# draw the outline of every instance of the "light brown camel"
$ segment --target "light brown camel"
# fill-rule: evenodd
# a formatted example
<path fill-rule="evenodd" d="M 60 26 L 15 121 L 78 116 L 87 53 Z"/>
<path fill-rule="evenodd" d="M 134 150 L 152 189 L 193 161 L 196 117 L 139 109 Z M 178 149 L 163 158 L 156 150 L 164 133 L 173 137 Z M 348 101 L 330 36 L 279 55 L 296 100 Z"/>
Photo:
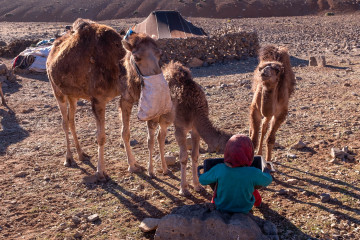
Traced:
<path fill-rule="evenodd" d="M 289 55 L 286 48 L 269 45 L 260 49 L 259 54 L 259 64 L 254 73 L 253 87 L 254 95 L 250 108 L 250 134 L 255 150 L 257 147 L 257 154 L 262 156 L 262 147 L 263 139 L 268 131 L 268 135 L 266 139 L 266 161 L 271 162 L 271 153 L 275 143 L 275 133 L 286 118 L 288 111 L 288 105 L 289 99 L 294 90 L 295 82 L 295 77 L 291 67 Z M 258 142 L 260 125 L 263 116 L 261 131 L 260 142 Z M 270 122 L 270 129 L 268 130 Z"/>
<path fill-rule="evenodd" d="M 64 165 L 69 166 L 75 163 L 70 149 L 69 126 L 72 133 L 79 159 L 84 160 L 88 157 L 81 148 L 76 134 L 74 117 L 78 98 L 90 100 L 96 120 L 97 127 L 98 161 L 96 177 L 101 181 L 106 179 L 104 158 L 105 130 L 105 104 L 116 96 L 121 95 L 120 107 L 123 124 L 122 134 L 128 156 L 129 172 L 135 172 L 143 169 L 135 161 L 130 149 L 129 139 L 130 135 L 129 126 L 129 120 L 132 104 L 138 100 L 140 92 L 140 81 L 132 78 L 127 79 L 127 73 L 122 61 L 126 53 L 122 45 L 129 47 L 129 43 L 122 40 L 121 36 L 112 28 L 87 20 L 79 19 L 74 22 L 72 30 L 62 37 L 56 40 L 47 60 L 47 72 L 63 118 L 63 127 L 66 138 L 67 150 Z M 131 49 L 142 75 L 160 74 L 161 70 L 158 64 L 160 55 L 159 51 L 151 38 L 143 34 L 134 34 L 132 38 Z M 166 128 L 172 121 L 163 116 L 155 121 L 148 121 L 149 133 L 149 145 L 153 145 L 153 136 L 158 122 L 160 122 L 161 130 L 158 138 L 164 143 L 166 132 Z M 163 172 L 167 172 L 165 160 L 163 158 Z M 148 173 L 152 174 L 152 168 L 150 164 Z"/>

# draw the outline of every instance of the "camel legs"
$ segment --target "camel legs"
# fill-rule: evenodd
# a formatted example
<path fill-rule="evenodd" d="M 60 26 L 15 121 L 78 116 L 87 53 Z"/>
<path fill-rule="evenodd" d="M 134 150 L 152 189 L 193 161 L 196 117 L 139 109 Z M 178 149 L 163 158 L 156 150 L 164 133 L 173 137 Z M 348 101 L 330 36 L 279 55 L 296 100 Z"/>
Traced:
<path fill-rule="evenodd" d="M 147 121 L 148 131 L 148 140 L 147 138 L 148 143 L 149 155 L 148 172 L 150 177 L 155 177 L 155 175 L 153 165 L 153 153 L 155 141 L 155 133 L 158 126 L 158 123 L 150 120 L 151 121 Z"/>
<path fill-rule="evenodd" d="M 155 176 L 153 164 L 153 151 L 155 143 L 154 139 L 156 130 L 159 124 L 157 121 L 151 121 L 151 120 L 147 122 L 148 124 L 148 139 L 149 159 L 149 163 L 148 168 L 149 176 L 153 177 Z M 165 153 L 164 149 L 165 147 L 165 141 L 167 130 L 168 124 L 163 122 L 160 122 L 160 128 L 159 132 L 157 136 L 160 152 L 160 154 L 162 169 L 163 174 L 168 174 L 169 170 L 168 172 L 167 164 L 164 157 Z"/>
<path fill-rule="evenodd" d="M 98 155 L 97 176 L 99 181 L 105 181 L 107 176 L 105 171 L 104 152 L 104 146 L 106 141 L 105 128 L 105 112 L 106 102 L 101 102 L 95 98 L 91 100 L 92 108 L 92 110 L 96 120 L 97 130 Z"/>
<path fill-rule="evenodd" d="M 271 121 L 270 126 L 269 134 L 266 141 L 267 142 L 266 155 L 266 161 L 271 162 L 271 156 L 272 150 L 274 146 L 275 142 L 275 134 L 278 129 L 283 122 L 285 121 L 287 114 L 287 110 L 286 110 L 282 112 L 277 116 L 274 116 Z"/>
<path fill-rule="evenodd" d="M 0 92 L 2 103 L 4 106 L 7 106 L 6 101 L 3 94 L 2 88 L 2 84 L 0 81 Z"/>
<path fill-rule="evenodd" d="M 66 154 L 66 158 L 64 162 L 64 166 L 68 167 L 72 165 L 75 165 L 75 162 L 72 155 L 70 147 L 69 131 L 69 127 L 68 108 L 68 104 L 67 97 L 63 95 L 55 95 L 61 112 L 62 118 L 62 124 L 65 135 L 67 148 Z"/>
<path fill-rule="evenodd" d="M 126 101 L 124 99 L 120 99 L 119 108 L 119 114 L 121 115 L 122 121 L 122 137 L 124 144 L 127 156 L 129 168 L 128 169 L 129 172 L 137 172 L 142 171 L 142 167 L 137 164 L 136 162 L 130 146 L 130 117 L 133 104 Z"/>
<path fill-rule="evenodd" d="M 261 131 L 260 140 L 257 150 L 257 154 L 260 155 L 262 155 L 262 149 L 263 141 L 267 132 L 269 125 L 269 123 L 271 119 L 271 117 L 265 117 L 262 121 Z"/>
<path fill-rule="evenodd" d="M 167 128 L 169 125 L 169 123 L 165 121 L 162 121 L 161 116 L 160 119 L 160 129 L 157 136 L 158 140 L 161 161 L 163 174 L 165 175 L 169 173 L 169 172 L 166 161 L 165 160 L 165 140 L 167 133 Z"/>
<path fill-rule="evenodd" d="M 68 97 L 69 106 L 68 111 L 68 117 L 69 125 L 71 132 L 73 136 L 74 141 L 78 155 L 80 161 L 84 161 L 88 159 L 89 157 L 88 155 L 83 152 L 80 146 L 76 132 L 75 121 L 75 115 L 77 104 L 77 99 Z"/>
<path fill-rule="evenodd" d="M 200 136 L 196 130 L 196 129 L 193 128 L 191 133 L 192 145 L 192 152 L 191 156 L 192 160 L 192 170 L 193 180 L 193 184 L 195 191 L 199 192 L 204 190 L 204 188 L 200 185 L 198 176 L 197 172 L 198 164 L 199 151 L 200 143 Z"/>
<path fill-rule="evenodd" d="M 186 141 L 186 133 L 187 133 L 184 129 L 175 127 L 175 137 L 180 149 L 180 154 L 181 174 L 181 182 L 179 194 L 183 196 L 188 195 L 189 195 L 188 186 L 188 184 L 186 178 L 186 169 L 188 158 L 187 148 Z"/>
<path fill-rule="evenodd" d="M 254 149 L 255 150 L 258 146 L 258 142 L 259 134 L 261 119 L 261 114 L 259 110 L 253 106 L 251 106 L 250 111 L 250 137 L 252 141 Z"/>

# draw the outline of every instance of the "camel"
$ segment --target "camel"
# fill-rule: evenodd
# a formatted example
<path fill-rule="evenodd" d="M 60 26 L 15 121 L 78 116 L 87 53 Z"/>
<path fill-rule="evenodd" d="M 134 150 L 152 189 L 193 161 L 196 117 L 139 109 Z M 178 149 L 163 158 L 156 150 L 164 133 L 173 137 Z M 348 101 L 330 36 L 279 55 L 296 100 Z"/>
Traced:
<path fill-rule="evenodd" d="M 200 85 L 193 80 L 189 69 L 177 62 L 171 62 L 164 66 L 163 69 L 165 79 L 168 80 L 173 103 L 175 107 L 175 117 L 174 121 L 175 131 L 175 137 L 180 149 L 181 177 L 181 185 L 179 193 L 181 195 L 189 195 L 188 186 L 186 178 L 186 167 L 188 159 L 188 156 L 186 140 L 187 133 L 191 131 L 192 147 L 191 157 L 192 163 L 193 187 L 198 192 L 203 190 L 199 182 L 197 174 L 200 141 L 200 137 L 207 143 L 209 152 L 216 152 L 220 153 L 224 151 L 225 146 L 231 135 L 214 127 L 212 123 L 209 119 L 209 109 L 205 94 Z"/>
<path fill-rule="evenodd" d="M 295 81 L 295 76 L 292 70 L 290 62 L 290 58 L 286 48 L 269 45 L 260 49 L 259 54 L 259 64 L 254 72 L 254 77 L 252 89 L 254 93 L 253 99 L 250 108 L 250 136 L 258 155 L 262 155 L 262 149 L 263 139 L 268 131 L 268 135 L 266 139 L 266 161 L 270 163 L 271 161 L 271 155 L 275 142 L 275 133 L 286 118 L 288 111 L 289 98 L 294 91 Z M 260 123 L 262 121 L 260 141 L 258 143 Z M 270 122 L 270 129 L 268 130 Z"/>
<path fill-rule="evenodd" d="M 89 100 L 92 106 L 92 110 L 96 120 L 97 130 L 98 158 L 97 171 L 95 175 L 96 179 L 104 182 L 107 178 L 104 160 L 104 147 L 106 139 L 105 132 L 105 105 L 116 96 L 121 95 L 119 106 L 123 122 L 122 135 L 128 156 L 129 172 L 142 171 L 142 167 L 136 163 L 130 149 L 129 139 L 130 135 L 129 124 L 129 118 L 132 104 L 138 99 L 140 92 L 140 81 L 131 78 L 127 79 L 128 74 L 121 60 L 125 57 L 126 52 L 122 45 L 130 46 L 113 28 L 84 19 L 77 19 L 73 24 L 71 31 L 55 41 L 47 60 L 47 73 L 62 115 L 63 123 L 67 148 L 64 166 L 70 166 L 76 164 L 70 151 L 69 126 L 73 137 L 80 162 L 90 158 L 82 149 L 77 138 L 74 117 L 78 98 Z M 144 34 L 134 34 L 132 48 L 134 57 L 141 72 L 145 75 L 158 74 L 161 70 L 158 64 L 160 53 L 152 39 Z M 158 138 L 164 143 L 166 133 L 165 128 L 173 119 L 166 120 L 167 116 L 162 116 L 156 121 L 160 122 L 161 128 Z M 156 123 L 148 120 L 149 134 L 149 144 L 151 146 Z M 151 165 L 148 172 L 152 172 Z M 162 170 L 166 173 L 166 167 Z M 162 162 L 166 165 L 164 158 Z"/>

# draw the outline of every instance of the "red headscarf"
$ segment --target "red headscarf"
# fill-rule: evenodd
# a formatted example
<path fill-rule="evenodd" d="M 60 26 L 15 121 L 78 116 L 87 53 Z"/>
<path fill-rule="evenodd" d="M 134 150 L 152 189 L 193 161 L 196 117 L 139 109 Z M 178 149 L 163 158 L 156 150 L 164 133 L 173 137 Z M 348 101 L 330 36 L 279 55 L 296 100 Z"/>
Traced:
<path fill-rule="evenodd" d="M 253 161 L 254 155 L 253 145 L 251 139 L 245 135 L 237 134 L 238 135 L 233 135 L 228 141 L 225 148 L 224 157 L 224 161 L 227 163 L 231 164 L 232 167 L 248 166 L 252 166 L 251 165 Z"/>

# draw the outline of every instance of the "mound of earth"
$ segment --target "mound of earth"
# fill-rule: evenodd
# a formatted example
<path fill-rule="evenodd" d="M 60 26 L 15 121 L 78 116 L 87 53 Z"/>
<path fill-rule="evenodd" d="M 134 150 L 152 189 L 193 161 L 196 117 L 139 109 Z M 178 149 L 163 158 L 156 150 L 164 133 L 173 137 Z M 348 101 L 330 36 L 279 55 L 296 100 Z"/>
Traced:
<path fill-rule="evenodd" d="M 87 1 L 85 0 L 73 1 L 70 5 L 68 0 L 20 0 L 16 1 L 6 0 L 1 0 L 0 21 L 10 21 L 14 22 L 33 21 L 39 22 L 58 21 L 71 22 L 80 17 L 96 20 L 103 20 L 136 17 L 146 17 L 152 10 L 178 10 L 183 16 L 190 17 L 232 18 L 247 17 L 293 16 L 316 14 L 320 12 L 329 11 L 339 12 L 360 10 L 359 0 L 307 0 L 309 1 L 295 0 L 290 1 L 282 0 L 210 0 L 160 0 L 156 1 L 150 0 L 125 0 L 121 1 L 107 0 L 99 0 Z"/>

